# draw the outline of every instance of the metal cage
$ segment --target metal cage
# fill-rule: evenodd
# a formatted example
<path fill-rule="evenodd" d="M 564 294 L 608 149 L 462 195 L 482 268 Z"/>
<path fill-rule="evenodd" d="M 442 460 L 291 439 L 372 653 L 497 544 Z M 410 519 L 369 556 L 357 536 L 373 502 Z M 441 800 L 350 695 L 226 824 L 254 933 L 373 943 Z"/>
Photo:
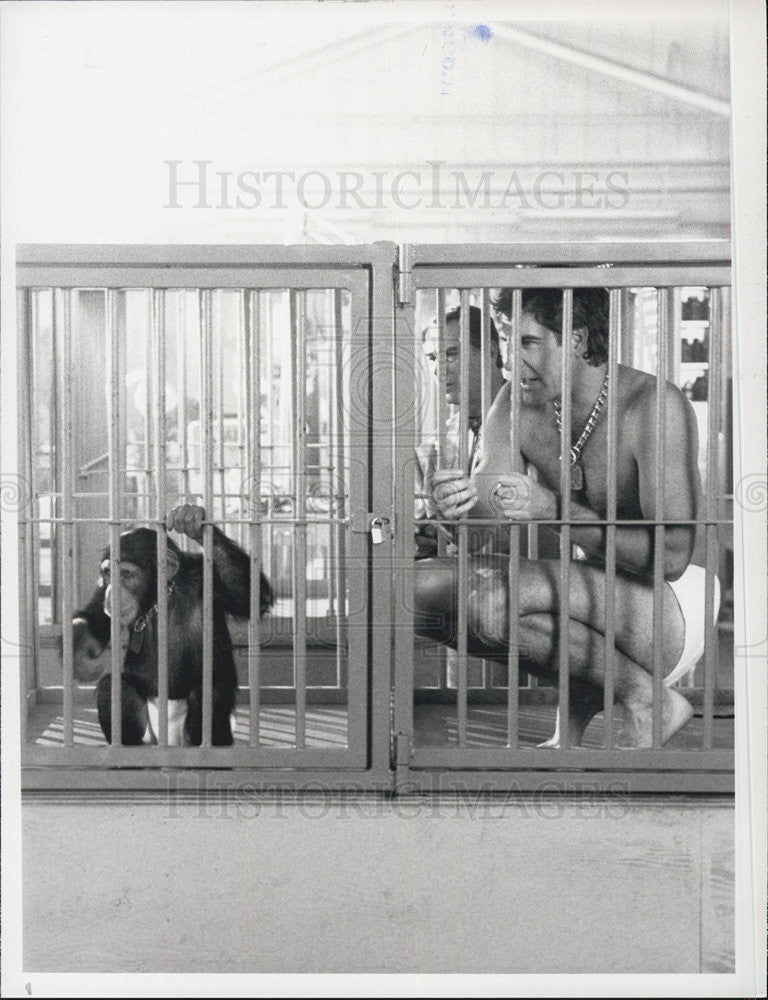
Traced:
<path fill-rule="evenodd" d="M 19 514 L 23 662 L 22 759 L 26 787 L 166 787 L 170 781 L 220 785 L 247 779 L 262 786 L 406 789 L 458 788 L 616 787 L 638 790 L 731 791 L 734 749 L 716 720 L 729 682 L 719 663 L 729 643 L 727 600 L 715 621 L 715 577 L 727 591 L 727 555 L 731 542 L 729 249 L 720 244 L 405 246 L 384 243 L 357 247 L 23 247 L 18 250 L 20 471 L 32 500 Z M 553 688 L 529 680 L 518 670 L 516 566 L 523 552 L 536 556 L 539 526 L 503 527 L 510 565 L 510 642 L 506 667 L 470 661 L 466 640 L 466 575 L 470 521 L 455 531 L 459 629 L 456 655 L 433 649 L 427 670 L 413 628 L 414 458 L 422 441 L 433 439 L 438 462 L 452 446 L 459 467 L 469 463 L 468 369 L 461 363 L 459 406 L 446 407 L 444 365 L 438 362 L 435 379 L 425 366 L 421 330 L 435 316 L 439 357 L 448 305 L 462 305 L 461 358 L 469 356 L 468 306 L 482 312 L 482 410 L 492 403 L 487 359 L 492 289 L 512 288 L 513 313 L 505 342 L 505 369 L 514 391 L 510 443 L 517 443 L 520 357 L 517 332 L 523 288 L 562 288 L 565 330 L 570 329 L 572 289 L 592 286 L 610 289 L 610 375 L 627 362 L 698 392 L 706 444 L 700 463 L 706 486 L 701 525 L 706 537 L 706 638 L 703 662 L 687 683 L 702 712 L 693 746 L 662 748 L 660 698 L 655 698 L 652 750 L 618 749 L 611 668 L 607 668 L 604 724 L 598 745 L 570 748 L 566 724 L 559 749 L 537 749 L 524 729 L 526 707 L 544 705 L 568 718 L 568 683 Z M 73 673 L 72 613 L 87 598 L 103 547 L 117 551 L 122 529 L 142 523 L 158 529 L 158 566 L 165 564 L 165 509 L 197 497 L 208 512 L 204 535 L 203 746 L 168 746 L 167 601 L 159 592 L 158 740 L 153 747 L 106 746 L 95 723 L 90 690 L 77 690 Z M 213 528 L 214 523 L 250 551 L 253 583 L 263 567 L 279 596 L 272 615 L 259 622 L 255 588 L 249 624 L 232 630 L 239 658 L 240 700 L 234 747 L 211 747 Z M 616 525 L 616 400 L 609 391 L 607 405 L 606 623 L 605 656 L 611 662 Z M 654 691 L 661 692 L 662 587 L 665 521 L 659 494 L 654 531 Z M 560 540 L 561 621 L 568 622 L 572 521 L 564 477 Z M 444 716 L 442 743 L 419 741 L 420 715 L 436 704 Z M 665 395 L 659 392 L 654 433 L 658 471 L 671 459 L 665 439 Z M 113 613 L 109 669 L 119 676 L 122 651 L 118 617 Z M 570 436 L 569 367 L 564 351 L 562 435 Z M 120 731 L 120 685 L 112 685 L 112 731 Z M 568 677 L 567 644 L 562 638 L 558 676 Z M 486 712 L 485 735 L 476 736 L 478 711 Z M 119 583 L 111 589 L 113 612 L 120 606 Z M 445 431 L 450 408 L 454 438 Z"/>

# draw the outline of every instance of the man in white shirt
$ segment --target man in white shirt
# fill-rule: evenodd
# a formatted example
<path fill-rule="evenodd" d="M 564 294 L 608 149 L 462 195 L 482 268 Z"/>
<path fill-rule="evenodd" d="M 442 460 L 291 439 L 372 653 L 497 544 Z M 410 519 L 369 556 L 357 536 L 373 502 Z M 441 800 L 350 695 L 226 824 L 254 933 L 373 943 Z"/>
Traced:
<path fill-rule="evenodd" d="M 442 361 L 445 373 L 445 400 L 452 408 L 441 436 L 442 443 L 441 468 L 459 468 L 459 439 L 464 421 L 459 411 L 460 381 L 460 324 L 461 308 L 448 311 L 445 318 Z M 469 306 L 468 401 L 468 467 L 464 472 L 471 474 L 482 458 L 482 312 L 477 306 Z M 416 519 L 438 517 L 438 510 L 431 498 L 431 481 L 436 468 L 438 450 L 434 438 L 417 445 L 416 496 Z M 490 378 L 487 404 L 489 407 L 505 382 L 497 328 L 491 318 L 489 326 L 489 343 Z M 417 558 L 423 558 L 437 551 L 438 526 L 423 523 L 416 525 Z M 438 362 L 438 349 L 436 323 L 424 330 L 424 343 L 428 358 L 436 367 Z"/>

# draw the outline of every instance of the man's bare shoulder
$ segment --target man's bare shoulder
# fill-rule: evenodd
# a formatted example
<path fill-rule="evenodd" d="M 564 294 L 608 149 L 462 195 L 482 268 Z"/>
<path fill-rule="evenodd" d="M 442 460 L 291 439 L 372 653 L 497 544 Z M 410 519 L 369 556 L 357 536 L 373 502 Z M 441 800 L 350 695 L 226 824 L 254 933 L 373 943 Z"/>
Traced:
<path fill-rule="evenodd" d="M 500 433 L 506 437 L 509 433 L 511 406 L 512 408 L 512 389 L 511 384 L 508 380 L 498 392 L 488 412 L 485 422 L 486 432 L 489 438 Z M 539 419 L 542 410 L 529 407 L 520 399 L 519 410 L 521 433 L 524 433 L 525 427 L 530 423 L 531 419 Z"/>
<path fill-rule="evenodd" d="M 495 410 L 509 408 L 511 396 L 511 383 L 506 379 L 494 399 L 489 410 L 489 417 Z"/>
<path fill-rule="evenodd" d="M 619 383 L 620 387 L 619 408 L 625 425 L 641 430 L 654 425 L 656 417 L 657 399 L 657 377 L 633 368 L 621 366 Z M 669 382 L 664 382 L 664 407 L 666 423 L 669 430 L 678 427 L 683 428 L 696 419 L 689 401 L 678 387 Z"/>
<path fill-rule="evenodd" d="M 485 435 L 493 434 L 497 428 L 508 429 L 510 408 L 511 395 L 510 382 L 505 382 L 494 399 L 488 411 L 485 421 Z"/>

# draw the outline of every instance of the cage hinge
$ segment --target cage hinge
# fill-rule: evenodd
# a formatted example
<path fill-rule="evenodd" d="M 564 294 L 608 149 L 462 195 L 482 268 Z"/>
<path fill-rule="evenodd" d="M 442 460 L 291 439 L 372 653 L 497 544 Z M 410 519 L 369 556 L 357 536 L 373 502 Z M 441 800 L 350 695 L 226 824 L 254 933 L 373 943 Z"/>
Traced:
<path fill-rule="evenodd" d="M 412 244 L 399 244 L 397 254 L 397 263 L 396 267 L 398 304 L 401 306 L 410 305 L 413 295 L 413 269 L 414 248 Z"/>

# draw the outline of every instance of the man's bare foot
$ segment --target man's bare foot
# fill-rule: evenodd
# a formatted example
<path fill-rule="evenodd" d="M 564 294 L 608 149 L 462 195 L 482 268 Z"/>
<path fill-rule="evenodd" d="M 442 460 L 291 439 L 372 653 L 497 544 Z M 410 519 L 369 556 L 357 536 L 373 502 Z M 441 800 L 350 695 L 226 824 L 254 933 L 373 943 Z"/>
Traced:
<path fill-rule="evenodd" d="M 623 748 L 651 748 L 653 744 L 653 714 L 651 705 L 633 706 L 624 704 L 624 727 L 621 741 L 619 745 Z M 694 713 L 693 707 L 681 693 L 673 689 L 663 687 L 662 692 L 662 745 L 664 745 L 689 722 Z"/>
<path fill-rule="evenodd" d="M 574 706 L 569 715 L 569 735 L 571 746 L 575 748 L 580 747 L 584 735 L 590 723 L 597 713 L 603 710 L 603 705 L 585 702 Z M 560 713 L 558 708 L 556 718 L 555 731 L 549 739 L 536 746 L 542 748 L 560 748 Z"/>

